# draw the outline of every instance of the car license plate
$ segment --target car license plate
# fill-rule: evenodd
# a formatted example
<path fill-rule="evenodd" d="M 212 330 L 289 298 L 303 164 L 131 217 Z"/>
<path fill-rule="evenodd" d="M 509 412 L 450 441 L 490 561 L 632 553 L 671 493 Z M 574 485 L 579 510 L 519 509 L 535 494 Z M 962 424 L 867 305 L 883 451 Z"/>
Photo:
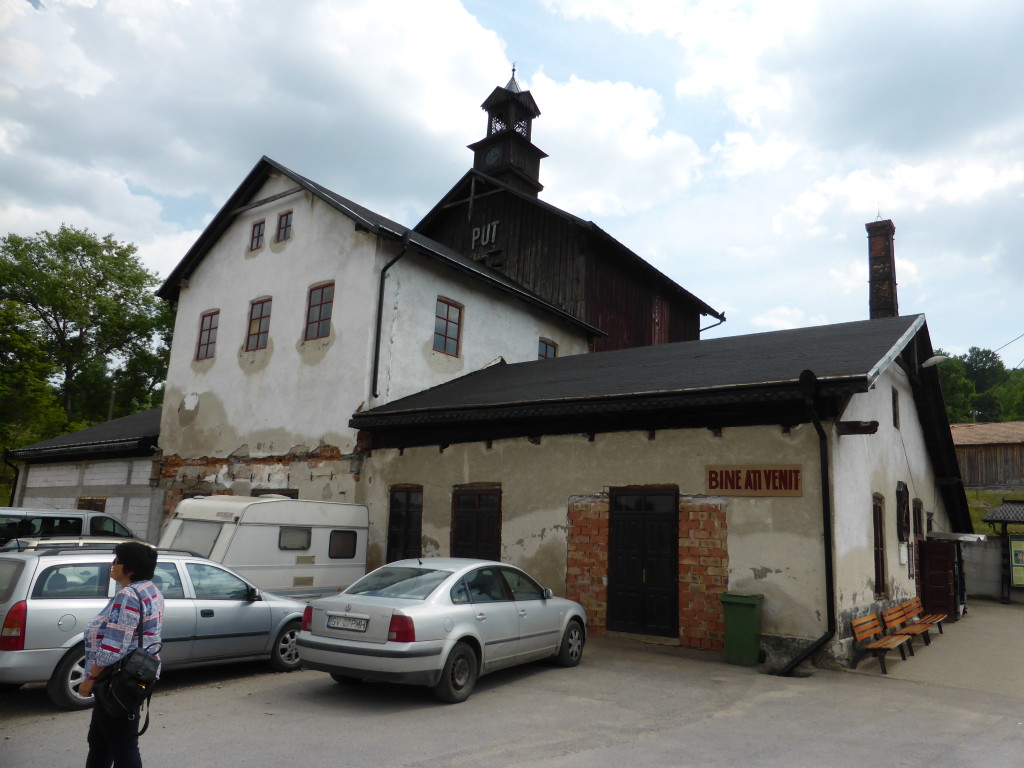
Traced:
<path fill-rule="evenodd" d="M 342 629 L 354 631 L 365 632 L 367 627 L 368 620 L 365 618 L 358 618 L 334 615 L 328 617 L 327 626 L 331 628 Z"/>

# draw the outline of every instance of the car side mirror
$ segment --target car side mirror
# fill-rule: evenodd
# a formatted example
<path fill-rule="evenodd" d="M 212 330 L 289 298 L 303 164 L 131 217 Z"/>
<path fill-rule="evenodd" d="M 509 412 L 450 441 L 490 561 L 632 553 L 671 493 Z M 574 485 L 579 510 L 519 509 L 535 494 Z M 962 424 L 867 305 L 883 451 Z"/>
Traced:
<path fill-rule="evenodd" d="M 249 586 L 247 594 L 247 600 L 251 602 L 260 601 L 262 598 L 260 589 L 254 586 Z"/>
<path fill-rule="evenodd" d="M 544 599 L 549 599 L 553 597 L 553 592 L 551 588 L 544 588 L 542 593 Z"/>

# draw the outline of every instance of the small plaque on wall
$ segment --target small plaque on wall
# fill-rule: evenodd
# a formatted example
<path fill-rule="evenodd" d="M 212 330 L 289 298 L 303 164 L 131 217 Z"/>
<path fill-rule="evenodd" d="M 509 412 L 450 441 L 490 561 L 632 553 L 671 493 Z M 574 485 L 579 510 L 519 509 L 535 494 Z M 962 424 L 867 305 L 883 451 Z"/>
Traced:
<path fill-rule="evenodd" d="M 803 495 L 802 482 L 802 465 L 707 465 L 706 470 L 706 491 L 707 495 L 761 497 L 798 497 Z"/>

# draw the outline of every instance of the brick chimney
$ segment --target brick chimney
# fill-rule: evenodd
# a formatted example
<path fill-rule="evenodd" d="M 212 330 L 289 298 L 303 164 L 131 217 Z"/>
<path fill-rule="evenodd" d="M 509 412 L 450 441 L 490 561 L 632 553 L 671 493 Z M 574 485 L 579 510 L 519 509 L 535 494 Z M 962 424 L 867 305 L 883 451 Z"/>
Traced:
<path fill-rule="evenodd" d="M 866 223 L 869 242 L 869 306 L 871 319 L 898 316 L 897 286 L 895 272 L 894 242 L 895 226 L 891 220 Z"/>

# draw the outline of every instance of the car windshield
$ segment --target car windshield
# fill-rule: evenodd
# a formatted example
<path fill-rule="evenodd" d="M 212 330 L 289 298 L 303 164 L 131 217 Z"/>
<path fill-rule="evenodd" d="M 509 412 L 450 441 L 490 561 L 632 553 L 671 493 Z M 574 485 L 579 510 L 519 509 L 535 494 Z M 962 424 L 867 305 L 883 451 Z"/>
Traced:
<path fill-rule="evenodd" d="M 424 600 L 446 579 L 451 575 L 451 571 L 409 567 L 383 567 L 365 576 L 345 590 L 345 594 L 358 594 L 362 595 Z"/>

